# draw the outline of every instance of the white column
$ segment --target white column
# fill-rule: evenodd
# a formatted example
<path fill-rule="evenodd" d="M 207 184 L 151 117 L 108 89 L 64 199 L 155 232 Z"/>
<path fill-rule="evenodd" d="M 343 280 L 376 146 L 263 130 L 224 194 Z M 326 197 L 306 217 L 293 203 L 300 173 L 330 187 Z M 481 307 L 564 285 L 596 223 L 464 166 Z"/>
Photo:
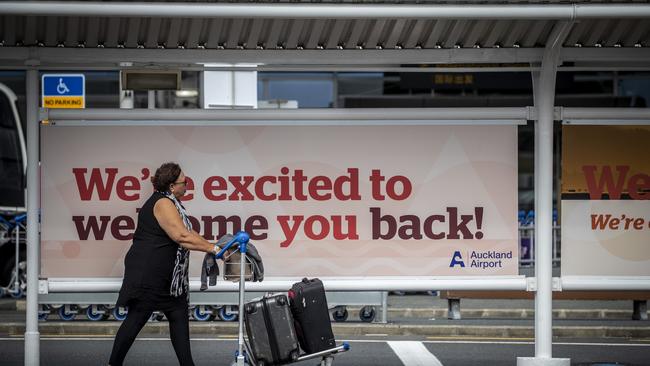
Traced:
<path fill-rule="evenodd" d="M 134 91 L 130 90 L 123 90 L 122 75 L 120 71 L 119 80 L 120 105 L 120 108 L 129 109 L 133 109 L 134 107 Z"/>
<path fill-rule="evenodd" d="M 202 108 L 209 109 L 253 109 L 257 108 L 257 71 L 203 71 L 201 78 L 201 90 L 200 95 Z M 237 67 L 237 65 L 230 65 L 230 67 Z"/>
<path fill-rule="evenodd" d="M 567 21 L 555 25 L 553 31 L 548 39 L 540 71 L 533 74 L 534 101 L 537 112 L 537 118 L 535 132 L 535 262 L 536 291 L 535 298 L 535 358 L 518 358 L 517 366 L 561 366 L 570 366 L 570 359 L 564 359 L 552 358 L 552 248 L 553 166 L 553 135 L 555 84 L 557 67 L 562 43 L 571 26 Z"/>
<path fill-rule="evenodd" d="M 148 90 L 148 109 L 156 109 L 156 91 L 154 90 Z"/>
<path fill-rule="evenodd" d="M 553 65 L 543 64 L 537 79 L 537 92 L 535 96 L 535 103 L 538 112 L 536 144 L 537 165 L 535 170 L 538 194 L 538 200 L 535 204 L 536 216 L 535 247 L 537 286 L 537 290 L 535 298 L 535 357 L 552 358 L 552 259 L 551 255 L 552 241 L 552 209 L 553 197 L 552 193 L 553 179 L 553 114 L 555 79 L 555 69 Z"/>
<path fill-rule="evenodd" d="M 40 362 L 40 334 L 38 328 L 38 288 L 40 240 L 39 233 L 39 189 L 40 185 L 39 170 L 39 126 L 38 113 L 39 103 L 38 99 L 39 93 L 39 72 L 35 68 L 26 71 L 26 125 L 27 147 L 27 249 L 27 263 L 26 328 L 24 336 L 25 342 L 25 366 L 38 366 Z"/>

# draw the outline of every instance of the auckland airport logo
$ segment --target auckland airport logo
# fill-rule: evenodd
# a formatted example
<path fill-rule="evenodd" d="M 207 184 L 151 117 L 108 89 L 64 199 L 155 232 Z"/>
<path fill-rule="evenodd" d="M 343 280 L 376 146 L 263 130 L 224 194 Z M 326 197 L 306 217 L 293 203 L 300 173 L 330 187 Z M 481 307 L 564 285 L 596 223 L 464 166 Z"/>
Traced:
<path fill-rule="evenodd" d="M 494 268 L 503 268 L 503 259 L 513 259 L 513 251 L 507 251 L 501 252 L 497 251 L 475 251 L 473 250 L 466 253 L 464 258 L 460 251 L 454 251 L 449 266 L 451 268 L 459 267 L 464 268 L 468 267 L 471 268 L 487 269 Z"/>

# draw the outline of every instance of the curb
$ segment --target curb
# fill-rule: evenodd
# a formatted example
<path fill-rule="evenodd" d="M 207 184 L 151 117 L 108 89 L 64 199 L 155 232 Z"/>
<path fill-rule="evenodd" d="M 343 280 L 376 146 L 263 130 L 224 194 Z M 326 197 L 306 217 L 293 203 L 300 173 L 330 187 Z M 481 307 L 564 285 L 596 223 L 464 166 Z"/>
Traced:
<path fill-rule="evenodd" d="M 5 311 L 14 311 L 19 310 L 18 307 L 17 301 L 0 301 L 0 310 Z"/>
<path fill-rule="evenodd" d="M 604 309 L 557 309 L 553 311 L 553 319 L 573 319 L 577 320 L 588 319 L 607 319 L 628 320 L 632 319 L 633 312 L 626 310 Z M 461 309 L 461 318 L 487 318 L 510 319 L 533 319 L 535 314 L 534 309 Z M 439 308 L 388 308 L 387 313 L 388 319 L 403 318 L 447 319 L 448 314 L 448 310 Z M 347 307 L 351 319 L 357 319 L 360 307 Z"/>
<path fill-rule="evenodd" d="M 333 329 L 336 337 L 365 336 L 438 336 L 501 338 L 533 338 L 535 332 L 533 326 L 489 326 L 455 325 L 416 325 L 394 324 L 358 324 L 332 323 Z M 611 326 L 558 326 L 553 328 L 553 336 L 563 338 L 650 338 L 650 326 L 643 327 Z M 39 331 L 42 336 L 114 336 L 121 323 L 116 321 L 92 322 L 45 322 L 39 324 Z M 238 324 L 234 322 L 193 322 L 190 326 L 191 335 L 227 336 L 236 335 Z M 167 322 L 150 322 L 143 328 L 141 335 L 163 335 L 168 336 L 169 330 Z M 25 323 L 5 323 L 0 325 L 0 334 L 7 334 L 11 336 L 22 336 L 25 331 Z"/>

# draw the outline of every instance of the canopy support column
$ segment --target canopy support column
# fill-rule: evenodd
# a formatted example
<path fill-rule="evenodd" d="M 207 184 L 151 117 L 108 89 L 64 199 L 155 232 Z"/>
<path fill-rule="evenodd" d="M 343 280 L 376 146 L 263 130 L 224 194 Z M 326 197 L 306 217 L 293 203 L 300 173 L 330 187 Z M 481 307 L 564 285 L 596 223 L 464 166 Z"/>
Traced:
<path fill-rule="evenodd" d="M 554 105 L 556 74 L 562 44 L 572 26 L 572 22 L 559 22 L 555 26 L 550 36 L 545 49 L 540 72 L 533 73 L 533 80 L 534 100 L 537 111 L 537 118 L 535 132 L 535 247 L 535 271 L 536 283 L 535 306 L 535 357 L 529 358 L 518 357 L 517 366 L 570 366 L 570 359 L 552 358 L 552 220 L 553 198 L 553 139 Z"/>

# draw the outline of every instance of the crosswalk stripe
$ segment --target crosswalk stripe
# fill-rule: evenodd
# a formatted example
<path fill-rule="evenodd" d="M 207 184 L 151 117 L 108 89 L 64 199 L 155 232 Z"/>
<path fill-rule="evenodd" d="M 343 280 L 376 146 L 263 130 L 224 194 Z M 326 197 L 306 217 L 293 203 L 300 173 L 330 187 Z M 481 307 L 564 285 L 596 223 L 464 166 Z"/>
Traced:
<path fill-rule="evenodd" d="M 405 366 L 442 366 L 442 363 L 438 360 L 436 356 L 429 352 L 429 350 L 424 346 L 422 342 L 412 341 L 387 341 L 388 344 L 394 352 L 400 359 Z"/>

